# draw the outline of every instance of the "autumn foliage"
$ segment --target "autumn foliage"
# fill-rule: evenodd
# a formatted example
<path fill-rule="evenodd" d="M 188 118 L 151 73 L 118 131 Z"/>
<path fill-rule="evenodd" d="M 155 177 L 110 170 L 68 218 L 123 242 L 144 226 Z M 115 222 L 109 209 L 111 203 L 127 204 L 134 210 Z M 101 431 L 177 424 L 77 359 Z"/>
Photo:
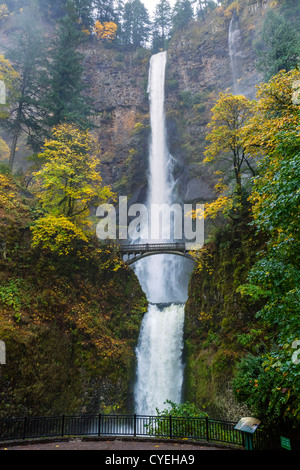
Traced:
<path fill-rule="evenodd" d="M 97 20 L 94 26 L 94 31 L 98 39 L 104 41 L 112 41 L 115 39 L 118 27 L 117 24 L 111 21 L 102 23 L 98 20 Z"/>
<path fill-rule="evenodd" d="M 53 129 L 52 138 L 45 143 L 43 152 L 39 156 L 43 163 L 41 169 L 34 174 L 35 178 L 34 189 L 44 212 L 44 216 L 38 219 L 32 228 L 33 240 L 33 246 L 39 246 L 61 254 L 66 254 L 70 251 L 74 241 L 87 242 L 91 224 L 90 217 L 90 208 L 104 202 L 113 195 L 110 188 L 102 185 L 102 178 L 98 170 L 99 165 L 96 142 L 88 131 L 81 131 L 72 125 L 64 124 Z"/>

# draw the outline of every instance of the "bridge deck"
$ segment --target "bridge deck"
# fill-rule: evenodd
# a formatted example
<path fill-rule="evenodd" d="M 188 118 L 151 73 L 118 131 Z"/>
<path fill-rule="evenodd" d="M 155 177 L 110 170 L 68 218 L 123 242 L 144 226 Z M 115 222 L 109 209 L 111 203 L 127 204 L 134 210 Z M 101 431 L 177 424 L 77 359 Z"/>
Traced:
<path fill-rule="evenodd" d="M 123 254 L 135 254 L 139 253 L 160 252 L 176 252 L 187 253 L 188 251 L 186 247 L 185 243 L 162 243 L 150 244 L 145 244 L 120 245 L 120 252 Z"/>

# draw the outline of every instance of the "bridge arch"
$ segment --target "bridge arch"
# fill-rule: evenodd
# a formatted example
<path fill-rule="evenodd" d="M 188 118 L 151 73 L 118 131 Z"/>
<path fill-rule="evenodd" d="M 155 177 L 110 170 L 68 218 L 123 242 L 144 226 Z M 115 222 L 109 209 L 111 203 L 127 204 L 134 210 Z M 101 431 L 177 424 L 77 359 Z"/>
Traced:
<path fill-rule="evenodd" d="M 186 248 L 184 243 L 169 243 L 161 244 L 163 243 L 151 244 L 146 244 L 126 245 L 120 246 L 120 251 L 122 255 L 127 255 L 127 260 L 124 260 L 127 265 L 130 265 L 144 258 L 155 255 L 160 254 L 170 254 L 184 257 L 190 260 L 194 261 L 193 257 L 189 253 L 189 252 Z"/>

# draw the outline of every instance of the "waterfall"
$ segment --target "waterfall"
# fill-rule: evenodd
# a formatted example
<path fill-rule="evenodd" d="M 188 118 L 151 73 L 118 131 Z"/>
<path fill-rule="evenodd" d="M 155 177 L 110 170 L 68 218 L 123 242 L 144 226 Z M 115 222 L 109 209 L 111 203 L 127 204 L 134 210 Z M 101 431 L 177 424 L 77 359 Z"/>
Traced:
<path fill-rule="evenodd" d="M 185 261 L 180 257 L 168 254 L 151 256 L 137 262 L 135 270 L 144 291 L 149 301 L 149 308 L 143 319 L 136 353 L 137 361 L 137 378 L 135 386 L 135 413 L 142 415 L 149 415 L 156 414 L 156 407 L 160 410 L 166 408 L 165 401 L 170 400 L 177 403 L 181 401 L 184 368 L 182 359 L 184 314 L 184 303 L 187 297 L 187 288 L 189 267 Z M 172 176 L 172 158 L 167 148 L 164 104 L 165 69 L 168 53 L 162 52 L 151 57 L 149 73 L 148 88 L 150 104 L 151 138 L 149 149 L 149 166 L 148 195 L 147 206 L 164 203 L 171 204 L 174 198 L 173 191 L 175 182 Z M 160 241 L 156 240 L 151 243 Z"/>
<path fill-rule="evenodd" d="M 239 79 L 241 76 L 241 59 L 243 55 L 241 46 L 242 44 L 242 38 L 237 15 L 234 13 L 230 22 L 228 36 L 228 42 L 231 71 L 233 83 L 233 94 L 239 94 L 240 90 L 239 89 Z"/>

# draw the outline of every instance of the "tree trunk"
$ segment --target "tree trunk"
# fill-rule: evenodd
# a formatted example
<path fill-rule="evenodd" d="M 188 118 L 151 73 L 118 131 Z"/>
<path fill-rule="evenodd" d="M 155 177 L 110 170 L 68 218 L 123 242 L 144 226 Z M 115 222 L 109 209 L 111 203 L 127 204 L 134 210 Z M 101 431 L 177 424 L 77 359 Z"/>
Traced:
<path fill-rule="evenodd" d="M 20 125 L 22 113 L 22 101 L 19 105 L 16 119 L 14 129 L 13 137 L 10 154 L 10 158 L 9 165 L 11 170 L 13 170 L 13 168 L 15 156 L 17 145 L 18 140 L 21 130 L 21 125 Z"/>

